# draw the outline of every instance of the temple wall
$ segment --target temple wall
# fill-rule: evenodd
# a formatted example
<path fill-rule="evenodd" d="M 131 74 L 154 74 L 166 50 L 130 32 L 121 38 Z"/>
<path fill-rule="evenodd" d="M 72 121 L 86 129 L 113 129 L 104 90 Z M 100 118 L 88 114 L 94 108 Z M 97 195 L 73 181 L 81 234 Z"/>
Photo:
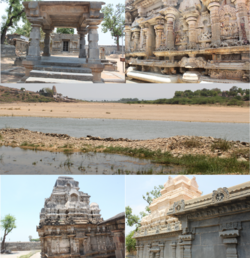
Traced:
<path fill-rule="evenodd" d="M 1 45 L 1 55 L 2 59 L 4 57 L 11 57 L 16 56 L 15 50 L 15 46 L 11 45 Z"/>
<path fill-rule="evenodd" d="M 41 248 L 41 243 L 39 242 L 5 242 L 6 248 L 6 250 L 15 251 L 21 251 L 36 250 L 40 250 Z"/>

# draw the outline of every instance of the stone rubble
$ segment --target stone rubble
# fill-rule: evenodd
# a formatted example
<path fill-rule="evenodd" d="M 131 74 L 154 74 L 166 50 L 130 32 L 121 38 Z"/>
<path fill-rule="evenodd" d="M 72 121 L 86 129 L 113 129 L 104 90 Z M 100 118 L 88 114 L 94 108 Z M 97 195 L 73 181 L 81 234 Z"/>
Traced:
<path fill-rule="evenodd" d="M 215 157 L 226 158 L 230 157 L 234 153 L 236 153 L 238 160 L 241 161 L 249 160 L 249 142 L 231 141 L 227 142 L 232 146 L 226 151 L 219 149 L 212 150 L 212 145 L 221 140 L 218 138 L 199 136 L 176 136 L 168 138 L 160 138 L 145 140 L 134 140 L 123 138 L 115 139 L 111 137 L 105 138 L 89 136 L 80 138 L 72 137 L 66 134 L 48 133 L 33 131 L 21 128 L 17 129 L 0 129 L 0 145 L 19 147 L 28 147 L 26 148 L 35 147 L 41 149 L 52 151 L 64 151 L 66 147 L 72 151 L 94 151 L 101 152 L 108 147 L 119 147 L 137 149 L 143 148 L 152 151 L 160 150 L 162 152 L 160 153 L 169 152 L 175 157 L 181 157 L 188 154 L 195 155 L 206 155 Z M 198 145 L 193 147 L 192 142 Z"/>

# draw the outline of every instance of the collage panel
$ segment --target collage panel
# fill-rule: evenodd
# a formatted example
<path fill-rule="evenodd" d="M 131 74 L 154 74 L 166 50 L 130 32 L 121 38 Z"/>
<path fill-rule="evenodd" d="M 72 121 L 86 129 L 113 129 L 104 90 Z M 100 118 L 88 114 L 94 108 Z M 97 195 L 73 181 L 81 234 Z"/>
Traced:
<path fill-rule="evenodd" d="M 1 228 L 4 228 L 1 241 L 1 257 L 5 258 L 10 257 L 30 257 L 34 258 L 55 257 L 113 257 L 124 258 L 125 244 L 125 215 L 124 211 L 125 199 L 124 191 L 125 186 L 124 181 L 124 176 L 90 176 L 74 175 L 73 177 L 66 175 L 17 175 L 3 175 L 1 179 Z"/>
<path fill-rule="evenodd" d="M 126 178 L 126 258 L 145 257 L 156 258 L 154 257 L 173 258 L 188 257 L 192 258 L 231 257 L 229 256 L 249 258 L 250 247 L 249 243 L 250 209 L 249 203 L 250 197 L 250 176 L 236 175 L 196 175 L 198 176 L 182 175 L 134 176 L 128 175 Z"/>

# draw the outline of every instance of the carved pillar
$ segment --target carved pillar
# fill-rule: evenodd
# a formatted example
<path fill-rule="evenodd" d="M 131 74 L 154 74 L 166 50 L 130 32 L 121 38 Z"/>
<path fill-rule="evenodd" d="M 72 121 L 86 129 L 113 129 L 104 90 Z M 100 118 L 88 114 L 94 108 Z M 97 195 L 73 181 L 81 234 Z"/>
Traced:
<path fill-rule="evenodd" d="M 124 232 L 121 230 L 115 230 L 117 231 L 112 231 L 114 235 L 113 238 L 113 240 L 115 244 L 116 248 L 115 252 L 116 256 L 116 258 L 124 258 L 125 256 L 125 243 Z"/>
<path fill-rule="evenodd" d="M 188 23 L 189 27 L 189 47 L 194 48 L 196 48 L 196 42 L 197 38 L 196 31 L 196 25 L 198 14 L 196 13 L 191 13 L 193 14 L 188 14 L 186 18 L 186 22 Z"/>
<path fill-rule="evenodd" d="M 144 258 L 149 258 L 150 256 L 150 249 L 151 245 L 149 244 L 147 244 L 146 247 L 146 257 Z"/>
<path fill-rule="evenodd" d="M 143 25 L 141 25 L 140 40 L 140 49 L 143 49 L 144 42 L 145 38 L 144 31 L 143 29 L 146 27 Z"/>
<path fill-rule="evenodd" d="M 155 47 L 156 49 L 160 48 L 162 41 L 162 36 L 164 32 L 164 26 L 160 24 L 156 25 L 154 27 L 156 35 L 156 42 Z"/>
<path fill-rule="evenodd" d="M 174 29 L 173 25 L 174 25 L 175 16 L 172 14 L 167 14 L 166 18 L 167 20 L 167 24 L 166 41 L 167 41 L 166 44 L 167 48 L 172 49 L 170 48 L 174 48 Z"/>
<path fill-rule="evenodd" d="M 52 31 L 52 29 L 43 29 L 44 33 L 45 33 L 44 44 L 43 56 L 50 56 L 50 34 Z"/>
<path fill-rule="evenodd" d="M 155 42 L 154 37 L 155 39 L 154 31 L 154 27 L 148 23 L 144 26 L 146 27 L 142 30 L 144 30 L 146 34 L 146 56 L 149 57 L 153 55 L 154 47 L 155 49 L 155 44 L 154 44 Z"/>
<path fill-rule="evenodd" d="M 159 258 L 164 258 L 164 244 L 159 244 L 160 249 L 160 253 Z"/>
<path fill-rule="evenodd" d="M 131 36 L 131 30 L 130 26 L 125 26 L 125 52 L 130 52 L 130 48 Z"/>
<path fill-rule="evenodd" d="M 209 9 L 210 13 L 211 26 L 212 32 L 212 43 L 217 45 L 219 46 L 221 41 L 220 38 L 220 27 L 219 14 L 219 10 L 220 4 L 218 2 L 214 1 L 213 1 L 206 7 Z"/>
<path fill-rule="evenodd" d="M 93 21 L 89 23 L 88 32 L 88 43 L 89 41 L 88 48 L 88 62 L 91 63 L 100 63 L 99 54 L 99 48 L 98 43 L 99 37 L 97 29 L 98 29 L 97 23 L 94 21 Z"/>
<path fill-rule="evenodd" d="M 80 29 L 79 28 L 78 33 L 80 36 L 80 45 L 79 54 L 79 58 L 86 58 L 85 41 L 85 35 L 87 34 L 87 30 L 85 29 Z"/>
<path fill-rule="evenodd" d="M 30 19 L 32 29 L 31 30 L 30 36 L 31 40 L 28 52 L 27 60 L 33 60 L 35 61 L 41 59 L 40 52 L 40 33 L 41 23 L 36 19 L 32 19 L 31 21 Z"/>
<path fill-rule="evenodd" d="M 237 246 L 238 240 L 237 242 L 237 237 L 239 237 L 239 230 L 226 230 L 228 231 L 219 232 L 220 237 L 224 238 L 223 239 L 223 243 L 225 244 L 226 248 L 226 257 L 229 258 L 238 258 L 237 250 Z"/>
<path fill-rule="evenodd" d="M 134 30 L 134 45 L 133 50 L 135 51 L 139 49 L 139 47 L 140 41 L 139 43 L 140 35 L 140 31 L 141 30 L 138 29 Z"/>
<path fill-rule="evenodd" d="M 182 254 L 183 255 L 179 257 L 181 258 L 192 258 L 192 251 L 191 253 L 192 249 L 191 250 L 192 246 L 192 241 L 194 238 L 195 237 L 191 234 L 186 234 L 188 235 L 183 235 L 179 236 L 179 237 L 182 242 L 181 246 L 180 247 L 180 251 Z"/>
<path fill-rule="evenodd" d="M 139 258 L 139 246 L 138 245 L 134 246 L 136 247 L 136 252 L 137 250 L 136 254 L 136 258 Z"/>
<path fill-rule="evenodd" d="M 184 245 L 180 245 L 180 258 L 184 258 Z"/>
<path fill-rule="evenodd" d="M 247 44 L 247 40 L 250 41 L 249 23 L 248 19 L 246 1 L 244 0 L 236 0 L 236 2 L 235 3 L 237 12 L 236 13 L 238 23 L 239 31 L 239 39 L 242 40 Z"/>
<path fill-rule="evenodd" d="M 172 254 L 172 258 L 176 258 L 176 244 L 174 241 L 171 245 L 170 243 Z"/>

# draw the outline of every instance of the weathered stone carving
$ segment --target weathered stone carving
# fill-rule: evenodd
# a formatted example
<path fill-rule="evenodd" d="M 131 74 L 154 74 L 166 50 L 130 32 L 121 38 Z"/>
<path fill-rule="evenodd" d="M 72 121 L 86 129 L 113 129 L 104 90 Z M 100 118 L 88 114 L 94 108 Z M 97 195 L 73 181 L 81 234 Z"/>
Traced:
<path fill-rule="evenodd" d="M 216 191 L 213 191 L 212 200 L 212 202 L 219 202 L 228 200 L 230 197 L 229 193 L 227 189 L 228 188 L 223 187 L 225 188 L 220 188 Z"/>
<path fill-rule="evenodd" d="M 73 256 L 78 258 L 82 255 L 89 257 L 93 257 L 97 255 L 100 257 L 117 257 L 125 258 L 122 254 L 124 251 L 124 222 L 125 218 L 124 213 L 118 215 L 104 222 L 101 216 L 99 207 L 97 203 L 90 203 L 88 194 L 79 191 L 79 183 L 72 178 L 68 177 L 59 177 L 56 182 L 52 193 L 50 197 L 45 199 L 44 207 L 41 211 L 40 216 L 40 222 L 37 228 L 38 233 L 41 240 L 41 258 L 52 257 L 60 255 L 69 258 Z"/>
<path fill-rule="evenodd" d="M 185 69 L 177 69 L 176 77 L 183 73 L 182 82 L 199 82 L 202 80 L 213 82 L 220 82 L 220 80 L 228 80 L 247 81 L 248 76 L 243 76 L 248 73 L 249 67 L 246 71 L 242 66 L 242 60 L 249 62 L 249 43 L 250 38 L 249 33 L 249 1 L 247 0 L 235 0 L 234 4 L 229 1 L 205 0 L 183 0 L 179 1 L 173 0 L 155 0 L 153 1 L 144 0 L 140 1 L 126 1 L 126 27 L 125 34 L 128 39 L 131 32 L 135 28 L 139 29 L 136 38 L 140 38 L 140 43 L 134 47 L 132 53 L 129 49 L 130 42 L 126 41 L 126 65 L 135 67 L 134 71 L 130 70 L 128 76 L 133 78 L 133 71 L 141 73 L 145 73 L 148 71 L 142 71 L 143 63 L 152 69 L 146 69 L 150 72 L 158 73 L 168 74 L 164 69 L 164 65 L 160 66 L 160 69 L 154 69 L 156 65 L 155 60 L 166 60 L 165 64 L 169 59 L 178 61 L 168 64 L 168 68 L 172 68 L 185 67 L 180 65 L 180 60 L 190 57 L 203 59 L 202 64 L 188 67 Z M 226 65 L 226 60 L 215 57 L 219 55 L 231 55 L 234 53 L 240 54 L 240 59 L 234 59 L 230 68 Z M 218 67 L 210 69 L 205 64 L 214 61 L 216 61 Z M 131 59 L 135 57 L 140 59 L 141 64 L 135 66 Z M 200 72 L 203 76 L 195 76 L 195 72 Z M 189 76 L 189 72 L 194 73 L 194 76 Z M 245 58 L 246 51 L 248 54 L 247 60 Z M 214 72 L 210 70 L 220 70 Z M 194 81 L 194 77 L 198 78 Z"/>

